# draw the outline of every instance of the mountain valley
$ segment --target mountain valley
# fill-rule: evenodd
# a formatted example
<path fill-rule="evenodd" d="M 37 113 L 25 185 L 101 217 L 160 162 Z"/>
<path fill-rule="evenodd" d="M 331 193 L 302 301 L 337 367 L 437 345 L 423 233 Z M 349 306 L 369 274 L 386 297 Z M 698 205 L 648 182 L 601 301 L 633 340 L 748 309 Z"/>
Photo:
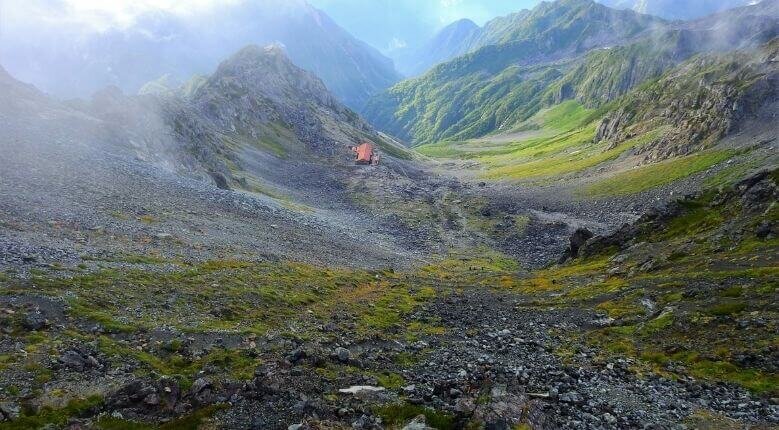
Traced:
<path fill-rule="evenodd" d="M 68 76 L 102 88 L 91 96 L 66 100 L 40 90 L 0 66 L 0 416 L 0 429 L 501 429 L 771 429 L 779 425 L 779 260 L 777 230 L 779 219 L 779 1 L 768 0 L 681 22 L 646 14 L 654 11 L 620 3 L 618 10 L 588 0 L 556 0 L 478 25 L 469 20 L 457 21 L 397 66 L 413 78 L 404 80 L 375 52 L 302 0 L 262 18 L 291 32 L 311 27 L 311 16 L 334 37 L 313 36 L 296 44 L 236 35 L 208 74 L 175 56 L 168 77 L 115 85 L 82 75 Z M 353 148 L 367 142 L 380 158 L 369 164 L 356 163 Z"/>

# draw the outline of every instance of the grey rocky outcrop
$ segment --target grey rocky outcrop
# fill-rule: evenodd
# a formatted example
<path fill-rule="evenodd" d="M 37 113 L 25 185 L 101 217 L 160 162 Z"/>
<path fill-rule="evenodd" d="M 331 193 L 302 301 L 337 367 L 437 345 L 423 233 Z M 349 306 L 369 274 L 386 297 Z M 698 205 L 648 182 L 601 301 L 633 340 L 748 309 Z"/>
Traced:
<path fill-rule="evenodd" d="M 689 62 L 671 72 L 653 84 L 637 90 L 621 100 L 615 109 L 603 118 L 596 129 L 595 142 L 605 142 L 608 149 L 613 148 L 629 139 L 657 130 L 661 130 L 653 140 L 634 149 L 647 163 L 690 154 L 705 148 L 722 137 L 735 133 L 746 120 L 764 117 L 765 121 L 775 121 L 772 107 L 779 99 L 779 72 L 775 60 L 779 44 L 772 42 L 754 51 L 745 51 L 738 54 L 728 54 L 704 56 Z M 709 70 L 704 74 L 699 70 Z"/>
<path fill-rule="evenodd" d="M 611 247 L 623 249 L 631 245 L 639 235 L 646 233 L 663 229 L 671 219 L 678 216 L 688 209 L 687 203 L 698 198 L 698 195 L 689 195 L 680 200 L 674 201 L 648 211 L 644 214 L 634 223 L 626 224 L 611 234 L 604 236 L 598 236 L 588 240 L 583 244 L 579 252 L 581 256 L 589 256 L 596 255 Z M 779 186 L 775 181 L 774 176 L 770 170 L 764 170 L 755 173 L 740 181 L 733 188 L 719 192 L 712 198 L 711 205 L 721 205 L 730 200 L 740 200 L 743 210 L 749 213 L 762 213 L 772 204 L 779 200 Z M 755 234 L 762 239 L 766 237 L 773 232 L 773 226 L 767 221 L 758 225 Z"/>

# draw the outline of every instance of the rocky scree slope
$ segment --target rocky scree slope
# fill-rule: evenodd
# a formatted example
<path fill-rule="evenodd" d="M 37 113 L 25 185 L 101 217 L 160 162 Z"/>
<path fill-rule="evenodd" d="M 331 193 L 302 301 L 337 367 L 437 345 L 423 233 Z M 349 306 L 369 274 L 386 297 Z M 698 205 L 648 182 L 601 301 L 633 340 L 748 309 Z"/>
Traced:
<path fill-rule="evenodd" d="M 776 170 L 761 170 L 729 187 L 697 193 L 648 212 L 635 223 L 625 226 L 611 234 L 590 239 L 578 251 L 579 260 L 571 265 L 590 268 L 557 281 L 565 286 L 548 288 L 546 294 L 564 294 L 570 307 L 582 302 L 607 314 L 610 327 L 594 330 L 591 340 L 615 354 L 637 357 L 661 372 L 736 383 L 765 396 L 775 397 L 777 393 L 777 349 L 770 336 L 777 325 L 776 283 L 778 274 L 776 268 L 778 179 Z M 611 287 L 586 292 L 586 276 L 598 277 Z M 548 296 L 543 300 L 556 301 Z"/>
<path fill-rule="evenodd" d="M 360 244 L 365 234 L 362 226 L 370 227 L 382 245 L 372 247 L 381 254 L 393 247 L 396 240 L 382 234 L 383 227 L 368 222 L 353 224 L 366 215 L 349 200 L 347 184 L 354 168 L 347 145 L 380 136 L 327 92 L 324 84 L 310 73 L 295 67 L 279 49 L 250 47 L 223 65 L 219 73 L 204 81 L 190 96 L 180 93 L 125 96 L 115 87 L 101 91 L 90 101 L 57 102 L 3 73 L 2 133 L 0 144 L 7 155 L 0 168 L 3 185 L 2 265 L 23 271 L 56 263 L 71 266 L 96 264 L 97 259 L 121 265 L 126 261 L 146 261 L 148 254 L 178 256 L 188 261 L 215 255 L 245 255 L 246 251 L 258 258 L 292 257 L 311 260 L 351 262 L 350 252 L 364 254 L 359 264 L 373 264 L 380 260 L 392 267 L 398 248 L 373 261 L 372 252 Z M 385 153 L 384 169 L 402 162 Z M 237 192 L 222 191 L 216 188 L 231 188 Z M 401 147 L 396 154 L 408 155 Z"/>
<path fill-rule="evenodd" d="M 0 392 L 0 428 L 39 428 L 47 425 L 110 428 L 202 425 L 219 428 L 404 428 L 514 428 L 551 429 L 698 428 L 770 428 L 777 423 L 775 347 L 772 337 L 777 322 L 776 287 L 776 172 L 762 172 L 739 183 L 735 188 L 702 193 L 653 212 L 616 233 L 588 240 L 572 262 L 526 273 L 509 260 L 484 253 L 475 258 L 454 258 L 410 272 L 346 270 L 280 262 L 211 261 L 162 272 L 118 269 L 69 274 L 40 273 L 23 280 L 11 274 L 0 278 L 6 292 L 0 299 L 2 375 L 12 388 Z M 55 388 L 62 399 L 47 396 Z"/>

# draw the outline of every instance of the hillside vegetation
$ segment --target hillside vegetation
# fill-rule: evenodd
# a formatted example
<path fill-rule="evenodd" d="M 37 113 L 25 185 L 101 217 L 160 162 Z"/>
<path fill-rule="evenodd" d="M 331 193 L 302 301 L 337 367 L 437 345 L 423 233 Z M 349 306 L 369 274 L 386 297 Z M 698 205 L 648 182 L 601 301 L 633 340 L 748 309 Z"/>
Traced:
<path fill-rule="evenodd" d="M 581 187 L 572 181 L 579 195 L 599 197 L 634 194 L 679 180 L 708 169 L 736 155 L 752 158 L 764 155 L 748 155 L 756 149 L 764 147 L 771 140 L 745 141 L 738 147 L 718 144 L 724 137 L 738 133 L 745 122 L 757 120 L 765 125 L 771 124 L 776 94 L 778 70 L 775 61 L 778 44 L 775 40 L 759 49 L 697 56 L 598 108 L 587 108 L 577 101 L 569 100 L 540 111 L 517 125 L 514 132 L 507 135 L 461 141 L 446 141 L 417 147 L 422 154 L 440 159 L 476 162 L 469 170 L 473 176 L 492 180 L 542 183 L 561 179 L 588 178 Z"/>
<path fill-rule="evenodd" d="M 509 132 L 538 111 L 573 98 L 588 107 L 599 107 L 619 97 L 638 85 L 655 78 L 697 53 L 758 46 L 779 34 L 778 12 L 769 2 L 734 11 L 725 26 L 722 19 L 705 18 L 691 23 L 672 25 L 628 11 L 617 12 L 587 0 L 544 2 L 531 12 L 505 18 L 513 22 L 481 48 L 436 66 L 424 75 L 400 83 L 373 98 L 363 112 L 367 119 L 379 129 L 400 137 L 413 145 L 474 138 L 497 132 Z"/>

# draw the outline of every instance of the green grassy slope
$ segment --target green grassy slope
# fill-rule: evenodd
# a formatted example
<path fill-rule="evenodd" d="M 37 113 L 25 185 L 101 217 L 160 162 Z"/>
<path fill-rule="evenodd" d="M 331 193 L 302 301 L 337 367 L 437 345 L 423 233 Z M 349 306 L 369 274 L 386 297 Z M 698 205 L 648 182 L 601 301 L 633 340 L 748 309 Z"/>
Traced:
<path fill-rule="evenodd" d="M 575 192 L 580 196 L 597 198 L 638 193 L 697 174 L 736 156 L 745 156 L 744 165 L 753 169 L 761 164 L 751 159 L 750 152 L 762 144 L 756 141 L 734 148 L 716 145 L 724 136 L 737 132 L 745 120 L 758 117 L 778 96 L 774 83 L 778 72 L 774 59 L 779 49 L 779 39 L 757 49 L 696 56 L 658 77 L 640 85 L 609 103 L 598 103 L 599 95 L 588 98 L 596 107 L 590 107 L 575 100 L 567 100 L 542 110 L 516 124 L 511 133 L 470 140 L 445 140 L 416 147 L 419 152 L 432 158 L 471 161 L 474 175 L 491 180 L 545 182 L 576 177 L 593 178 Z M 730 174 L 724 171 L 716 181 L 724 185 L 746 172 L 745 167 Z M 590 54 L 599 61 L 621 53 L 620 49 Z M 610 88 L 585 80 L 585 88 L 604 88 L 603 101 L 609 97 Z"/>
<path fill-rule="evenodd" d="M 529 14 L 518 17 L 520 21 L 499 31 L 508 33 L 488 37 L 493 43 L 440 65 L 421 77 L 402 82 L 372 99 L 362 114 L 377 127 L 408 141 L 419 143 L 429 143 L 441 140 L 460 140 L 484 135 L 499 130 L 505 130 L 527 119 L 552 102 L 564 100 L 549 93 L 555 83 L 566 77 L 582 59 L 553 64 L 548 61 L 572 56 L 575 51 L 582 51 L 590 38 L 625 40 L 657 23 L 654 19 L 629 12 L 620 12 L 609 9 L 588 0 L 565 0 L 540 5 Z M 638 75 L 652 75 L 659 62 L 647 61 L 653 68 L 644 72 L 643 64 L 636 63 L 629 73 L 633 75 L 628 81 L 639 79 Z"/>
<path fill-rule="evenodd" d="M 709 151 L 645 166 L 636 169 L 625 171 L 591 185 L 585 187 L 582 192 L 584 195 L 600 197 L 615 195 L 633 194 L 662 185 L 668 184 L 693 174 L 707 169 L 731 157 L 734 153 L 733 151 L 721 150 L 719 151 Z"/>
<path fill-rule="evenodd" d="M 741 385 L 761 394 L 777 396 L 779 375 L 769 361 L 778 344 L 776 333 L 769 329 L 779 323 L 779 310 L 775 298 L 779 290 L 779 262 L 776 251 L 779 242 L 775 235 L 779 212 L 775 202 L 779 172 L 774 171 L 759 181 L 752 181 L 721 192 L 709 192 L 698 198 L 682 201 L 658 216 L 642 218 L 636 225 L 624 228 L 609 239 L 598 241 L 585 248 L 585 257 L 538 272 L 512 287 L 535 297 L 539 306 L 594 308 L 613 321 L 607 327 L 593 329 L 584 337 L 607 357 L 631 356 L 638 359 L 645 368 L 674 378 L 687 375 L 714 381 L 725 381 Z M 764 225 L 773 225 L 773 233 L 759 233 Z"/>
<path fill-rule="evenodd" d="M 599 108 L 621 96 L 642 83 L 655 79 L 671 68 L 699 53 L 718 52 L 754 46 L 767 42 L 776 32 L 759 25 L 748 26 L 735 11 L 732 22 L 743 27 L 743 31 L 730 34 L 712 20 L 701 20 L 684 28 L 672 27 L 630 12 L 612 10 L 585 0 L 563 0 L 542 3 L 529 13 L 517 14 L 488 23 L 480 34 L 482 41 L 471 41 L 474 50 L 433 68 L 423 76 L 402 82 L 372 98 L 363 112 L 364 116 L 378 128 L 414 144 L 427 144 L 445 140 L 464 140 L 511 129 L 540 110 L 573 98 L 589 108 Z M 772 13 L 755 4 L 749 11 L 759 16 Z M 601 44 L 593 45 L 591 40 L 600 40 Z"/>

